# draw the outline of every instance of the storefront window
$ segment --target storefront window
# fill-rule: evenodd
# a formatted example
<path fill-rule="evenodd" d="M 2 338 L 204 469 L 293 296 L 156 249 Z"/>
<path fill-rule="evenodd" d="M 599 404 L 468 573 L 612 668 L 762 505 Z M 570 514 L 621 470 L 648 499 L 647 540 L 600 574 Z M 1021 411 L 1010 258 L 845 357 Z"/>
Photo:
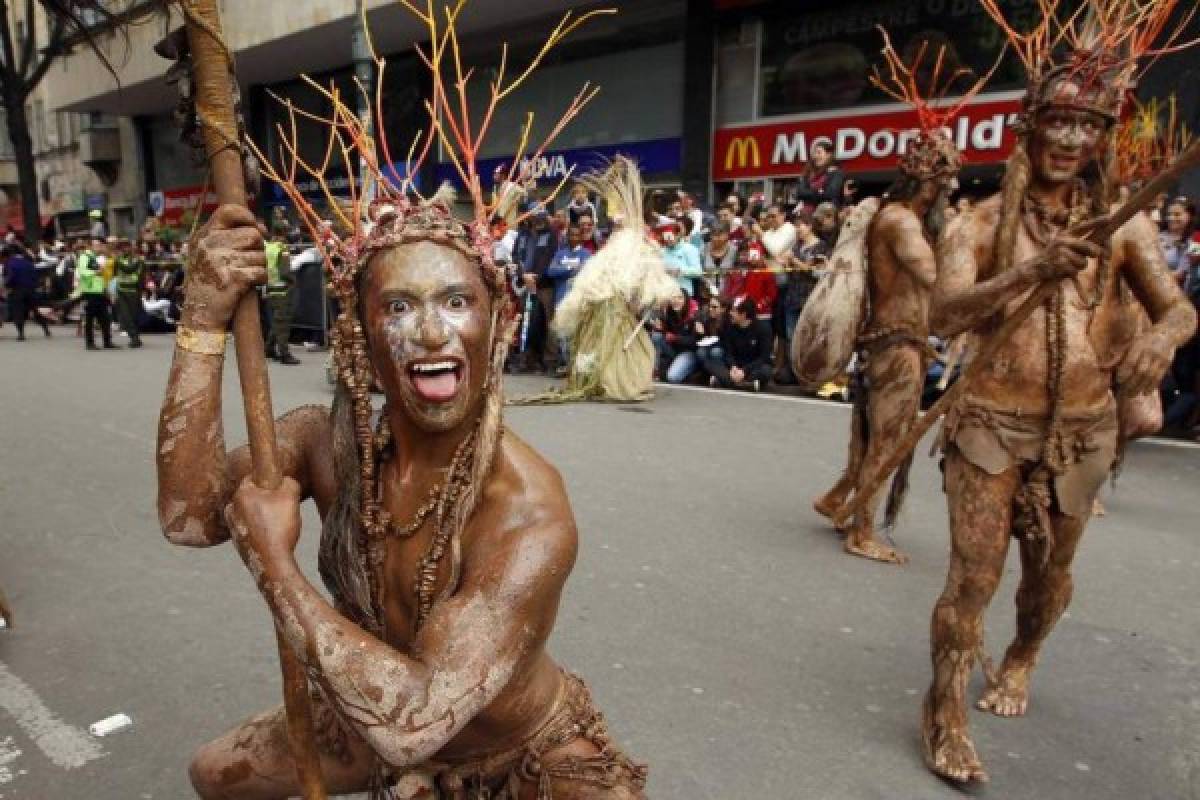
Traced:
<path fill-rule="evenodd" d="M 994 64 L 1003 47 L 1004 37 L 976 0 L 849 0 L 836 4 L 823 4 L 823 10 L 797 11 L 794 6 L 781 13 L 764 18 L 760 72 L 760 116 L 786 115 L 892 101 L 868 81 L 873 67 L 880 63 L 881 38 L 876 26 L 885 27 L 899 53 L 911 59 L 924 43 L 931 61 L 940 46 L 947 46 L 945 68 L 948 73 L 965 67 L 977 75 L 985 74 Z M 987 87 L 991 91 L 1020 88 L 1024 76 L 1018 60 L 1009 52 Z M 1040 13 L 1036 0 L 1001 0 L 1018 28 L 1031 26 Z M 964 76 L 962 89 L 973 80 Z"/>

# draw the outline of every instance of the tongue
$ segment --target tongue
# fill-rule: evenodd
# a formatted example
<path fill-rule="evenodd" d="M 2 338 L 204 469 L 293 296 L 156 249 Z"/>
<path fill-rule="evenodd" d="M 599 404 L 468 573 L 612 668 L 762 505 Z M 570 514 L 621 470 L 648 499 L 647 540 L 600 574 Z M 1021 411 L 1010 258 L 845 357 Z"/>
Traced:
<path fill-rule="evenodd" d="M 456 374 L 453 370 L 437 373 L 418 373 L 413 376 L 413 383 L 417 392 L 424 400 L 432 402 L 444 402 L 453 398 L 456 393 L 458 381 Z"/>

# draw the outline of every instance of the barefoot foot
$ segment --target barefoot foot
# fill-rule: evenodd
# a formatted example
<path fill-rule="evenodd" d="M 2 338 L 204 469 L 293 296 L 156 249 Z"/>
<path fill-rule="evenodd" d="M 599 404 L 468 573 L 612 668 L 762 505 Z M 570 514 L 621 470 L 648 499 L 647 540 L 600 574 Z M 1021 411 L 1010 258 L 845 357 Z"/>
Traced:
<path fill-rule="evenodd" d="M 1005 717 L 1023 716 L 1026 712 L 1028 705 L 1028 671 L 1022 668 L 1005 668 L 995 683 L 988 688 L 977 702 L 976 707 L 982 711 L 989 711 L 998 716 Z"/>
<path fill-rule="evenodd" d="M 844 547 L 846 553 L 881 562 L 902 565 L 908 563 L 908 556 L 878 541 L 871 533 L 851 530 L 847 535 Z"/>
<path fill-rule="evenodd" d="M 936 774 L 948 780 L 963 784 L 988 782 L 988 776 L 965 729 L 944 727 L 936 724 L 931 695 L 927 694 L 923 705 L 922 734 L 923 755 L 927 767 Z"/>
<path fill-rule="evenodd" d="M 818 514 L 832 522 L 835 514 L 841 506 L 846 503 L 846 495 L 838 493 L 831 492 L 824 494 L 812 502 L 812 510 L 816 511 Z M 838 525 L 834 525 L 834 529 L 843 530 Z"/>

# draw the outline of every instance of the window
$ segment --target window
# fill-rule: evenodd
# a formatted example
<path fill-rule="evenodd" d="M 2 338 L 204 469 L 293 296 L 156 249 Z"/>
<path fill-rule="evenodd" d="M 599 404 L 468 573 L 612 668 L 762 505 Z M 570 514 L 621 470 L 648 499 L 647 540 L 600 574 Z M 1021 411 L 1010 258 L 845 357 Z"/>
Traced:
<path fill-rule="evenodd" d="M 893 101 L 869 82 L 872 68 L 879 64 L 881 41 L 876 25 L 882 25 L 888 32 L 896 48 L 908 60 L 924 45 L 928 54 L 925 63 L 932 63 L 940 47 L 946 47 L 946 75 L 961 67 L 981 76 L 992 67 L 1006 40 L 977 1 L 967 0 L 850 0 L 822 10 L 781 12 L 764 20 L 759 76 L 760 108 L 761 116 L 775 116 Z M 989 83 L 989 91 L 1017 88 L 1024 82 L 1018 60 L 1009 53 Z M 1019 28 L 1037 14 L 1037 4 L 1020 0 L 1000 0 L 1000 6 L 1013 8 L 1009 15 Z"/>

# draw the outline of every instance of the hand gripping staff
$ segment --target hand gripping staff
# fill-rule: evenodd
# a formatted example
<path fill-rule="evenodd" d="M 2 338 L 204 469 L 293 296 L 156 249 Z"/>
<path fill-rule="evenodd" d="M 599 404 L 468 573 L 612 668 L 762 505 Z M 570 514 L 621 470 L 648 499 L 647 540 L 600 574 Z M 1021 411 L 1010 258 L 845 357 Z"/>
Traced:
<path fill-rule="evenodd" d="M 1058 284 L 1058 279 L 1043 283 L 1033 290 L 1022 304 L 984 343 L 959 378 L 910 429 L 907 434 L 886 457 L 875 472 L 867 474 L 851 499 L 834 513 L 833 520 L 836 525 L 844 525 L 866 503 L 933 426 L 958 400 L 978 374 L 993 361 L 996 354 L 1031 314 L 1047 300 Z M 1144 209 L 1152 206 L 1158 194 L 1168 191 L 1186 171 L 1200 166 L 1200 138 L 1190 144 L 1174 161 L 1139 190 L 1123 205 L 1107 216 L 1088 221 L 1068 233 L 1103 246 L 1108 242 L 1118 229 Z"/>
<path fill-rule="evenodd" d="M 180 0 L 193 64 L 196 108 L 210 165 L 213 186 L 219 203 L 247 206 L 247 197 L 233 93 L 232 57 L 223 40 L 216 0 Z M 240 300 L 233 322 L 238 371 L 242 390 L 255 485 L 269 489 L 280 487 L 282 479 L 274 427 L 274 419 L 257 300 L 251 292 Z M 277 642 L 280 659 L 289 742 L 304 800 L 322 800 L 326 798 L 314 736 L 308 683 L 303 666 L 277 631 Z"/>

